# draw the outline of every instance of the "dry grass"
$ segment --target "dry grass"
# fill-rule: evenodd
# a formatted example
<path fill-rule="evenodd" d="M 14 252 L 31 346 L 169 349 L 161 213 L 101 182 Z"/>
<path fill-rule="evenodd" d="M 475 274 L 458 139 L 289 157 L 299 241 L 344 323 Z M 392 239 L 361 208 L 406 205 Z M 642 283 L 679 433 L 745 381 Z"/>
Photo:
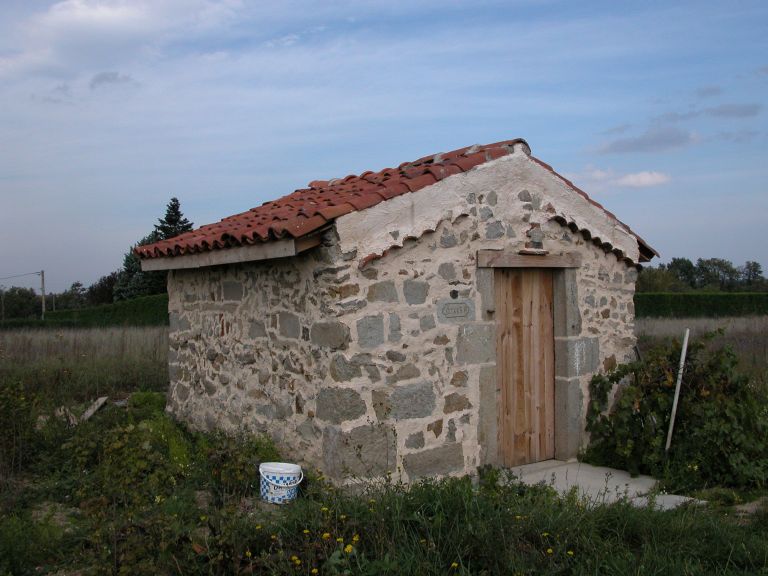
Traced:
<path fill-rule="evenodd" d="M 168 348 L 168 327 L 114 327 L 112 328 L 66 329 L 26 329 L 7 331 L 0 331 L 0 361 L 10 361 L 14 363 L 24 363 L 55 359 L 102 359 L 123 360 L 140 359 L 144 361 L 166 361 Z"/>
<path fill-rule="evenodd" d="M 168 383 L 168 327 L 116 327 L 81 329 L 26 329 L 0 332 L 0 391 L 17 385 L 28 394 L 44 399 L 46 403 L 53 406 L 89 403 L 99 396 L 107 395 L 112 399 L 122 398 L 137 390 L 164 391 Z"/>
<path fill-rule="evenodd" d="M 730 345 L 738 355 L 741 369 L 755 376 L 765 377 L 768 372 L 768 316 L 755 316 L 753 317 L 716 318 L 641 318 L 636 320 L 635 330 L 641 350 L 645 350 L 670 338 L 682 339 L 686 328 L 690 328 L 692 338 L 723 328 L 724 334 L 715 340 L 715 344 Z"/>

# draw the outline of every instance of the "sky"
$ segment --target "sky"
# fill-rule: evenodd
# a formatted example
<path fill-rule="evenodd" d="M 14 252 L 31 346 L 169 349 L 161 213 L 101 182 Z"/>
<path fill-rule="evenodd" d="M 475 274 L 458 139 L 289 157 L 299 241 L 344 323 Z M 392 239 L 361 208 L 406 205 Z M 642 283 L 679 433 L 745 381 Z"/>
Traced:
<path fill-rule="evenodd" d="M 753 259 L 768 269 L 768 241 L 764 232 L 768 207 L 768 1 L 560 1 L 354 0 L 255 2 L 233 0 L 1 0 L 0 5 L 0 277 L 45 269 L 47 289 L 61 292 L 77 280 L 87 285 L 121 266 L 124 252 L 151 230 L 171 197 L 179 197 L 186 217 L 201 226 L 302 188 L 310 181 L 381 169 L 432 153 L 519 137 L 526 138 L 534 153 L 606 206 L 661 253 L 662 259 L 722 257 L 740 264 Z M 4 285 L 37 286 L 36 276 L 0 281 Z"/>

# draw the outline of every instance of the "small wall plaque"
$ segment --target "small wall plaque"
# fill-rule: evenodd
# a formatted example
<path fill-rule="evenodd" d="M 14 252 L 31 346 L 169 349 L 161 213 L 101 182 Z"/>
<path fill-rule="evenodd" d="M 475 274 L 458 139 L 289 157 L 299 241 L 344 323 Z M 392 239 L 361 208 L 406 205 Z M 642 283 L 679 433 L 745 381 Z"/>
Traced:
<path fill-rule="evenodd" d="M 443 299 L 438 301 L 437 306 L 437 314 L 439 323 L 462 323 L 475 320 L 475 304 L 473 300 L 467 299 Z"/>

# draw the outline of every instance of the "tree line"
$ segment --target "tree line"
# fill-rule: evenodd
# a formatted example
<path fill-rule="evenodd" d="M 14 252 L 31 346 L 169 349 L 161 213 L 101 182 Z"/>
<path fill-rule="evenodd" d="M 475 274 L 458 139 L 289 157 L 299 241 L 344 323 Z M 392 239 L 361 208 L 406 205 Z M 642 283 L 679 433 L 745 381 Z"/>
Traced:
<path fill-rule="evenodd" d="M 75 309 L 132 299 L 138 297 L 166 292 L 166 273 L 161 271 L 157 272 L 145 272 L 141 270 L 140 259 L 132 252 L 135 247 L 171 238 L 193 229 L 193 223 L 183 216 L 179 200 L 174 196 L 167 205 L 164 216 L 158 220 L 152 231 L 130 247 L 124 257 L 122 267 L 102 277 L 86 288 L 81 282 L 75 282 L 67 289 L 61 292 L 52 292 L 46 295 L 46 306 L 49 311 L 55 307 L 56 310 Z M 6 290 L 0 289 L 2 315 L 4 319 L 39 317 L 41 308 L 41 296 L 32 288 L 12 287 Z"/>
<path fill-rule="evenodd" d="M 768 282 L 764 276 L 761 264 L 755 261 L 748 261 L 742 266 L 736 266 L 731 261 L 719 258 L 698 259 L 695 264 L 687 258 L 674 258 L 667 264 L 661 264 L 655 267 L 646 267 L 639 274 L 636 288 L 637 292 L 686 292 L 695 291 L 718 292 L 761 292 L 768 291 Z"/>

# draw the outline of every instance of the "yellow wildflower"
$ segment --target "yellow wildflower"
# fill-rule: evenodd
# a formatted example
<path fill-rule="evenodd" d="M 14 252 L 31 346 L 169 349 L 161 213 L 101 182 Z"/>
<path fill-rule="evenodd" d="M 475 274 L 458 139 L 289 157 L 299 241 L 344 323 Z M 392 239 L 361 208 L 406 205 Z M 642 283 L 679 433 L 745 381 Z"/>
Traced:
<path fill-rule="evenodd" d="M 297 558 L 293 561 L 296 566 L 302 565 L 301 564 L 301 560 L 298 558 Z"/>
<path fill-rule="evenodd" d="M 546 553 L 550 555 L 553 554 L 553 550 L 552 548 L 548 548 L 546 551 Z"/>
<path fill-rule="evenodd" d="M 276 534 L 272 534 L 271 537 L 272 540 L 277 540 L 277 536 Z"/>
<path fill-rule="evenodd" d="M 347 516 L 343 514 L 341 515 L 340 516 L 340 520 L 344 520 L 348 517 Z"/>
<path fill-rule="evenodd" d="M 459 566 L 457 562 L 452 562 L 451 566 L 450 567 L 451 569 L 455 569 Z"/>
<path fill-rule="evenodd" d="M 322 534 L 322 538 L 325 540 L 329 539 L 331 537 L 330 533 L 325 532 L 325 533 Z"/>
<path fill-rule="evenodd" d="M 324 506 L 322 508 L 321 506 L 321 511 L 324 512 L 328 512 L 329 510 L 329 508 Z"/>
<path fill-rule="evenodd" d="M 310 530 L 306 529 L 304 529 L 303 532 L 305 534 L 309 534 L 310 532 Z"/>
<path fill-rule="evenodd" d="M 353 551 L 353 547 L 351 544 L 347 544 L 344 549 L 345 553 L 349 554 Z"/>
<path fill-rule="evenodd" d="M 261 530 L 262 528 L 262 526 L 260 525 L 256 525 L 255 529 L 257 530 Z"/>
<path fill-rule="evenodd" d="M 549 533 L 548 532 L 545 532 L 541 533 L 542 538 L 543 537 L 545 537 L 549 536 Z"/>
<path fill-rule="evenodd" d="M 352 539 L 353 542 L 358 542 L 360 538 L 358 534 L 355 534 Z"/>
<path fill-rule="evenodd" d="M 571 550 L 568 550 L 567 553 L 568 556 L 573 556 L 574 554 L 575 553 Z"/>
<path fill-rule="evenodd" d="M 246 550 L 245 555 L 247 558 L 251 558 L 252 556 L 252 554 L 250 550 Z"/>
<path fill-rule="evenodd" d="M 312 574 L 318 574 L 319 572 L 317 568 L 313 568 L 310 572 Z"/>
<path fill-rule="evenodd" d="M 340 543 L 343 543 L 344 541 L 345 540 L 341 537 L 337 537 L 339 538 L 336 538 L 336 541 Z"/>

